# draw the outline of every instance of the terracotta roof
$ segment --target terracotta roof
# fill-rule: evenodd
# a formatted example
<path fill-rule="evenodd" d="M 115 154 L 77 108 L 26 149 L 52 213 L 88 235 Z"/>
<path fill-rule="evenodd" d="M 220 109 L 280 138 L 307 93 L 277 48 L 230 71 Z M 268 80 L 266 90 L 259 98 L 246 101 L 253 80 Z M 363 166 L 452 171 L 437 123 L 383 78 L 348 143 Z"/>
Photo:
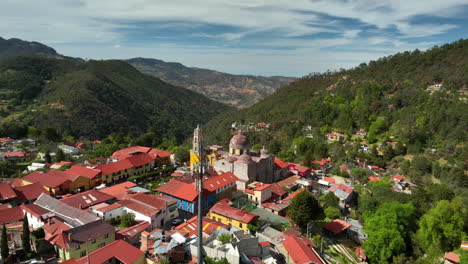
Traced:
<path fill-rule="evenodd" d="M 151 149 L 152 148 L 140 146 L 133 146 L 131 147 L 130 147 L 118 150 L 113 153 L 111 157 L 115 159 L 117 159 L 122 160 L 132 156 L 133 155 L 140 153 L 149 153 Z"/>
<path fill-rule="evenodd" d="M 195 185 L 192 183 L 186 183 L 175 179 L 171 179 L 169 182 L 156 189 L 159 191 L 165 194 L 184 200 L 189 201 L 191 202 L 196 200 L 198 196 L 198 192 L 195 189 Z"/>
<path fill-rule="evenodd" d="M 323 226 L 323 228 L 328 230 L 336 234 L 338 234 L 349 228 L 352 225 L 340 219 L 336 219 L 331 222 Z"/>
<path fill-rule="evenodd" d="M 122 205 L 118 203 L 115 203 L 110 205 L 103 203 L 102 202 L 102 206 L 98 208 L 94 208 L 95 207 L 99 205 L 101 205 L 100 204 L 93 206 L 94 211 L 98 211 L 104 213 L 118 208 L 122 207 Z"/>
<path fill-rule="evenodd" d="M 114 197 L 105 193 L 103 193 L 97 190 L 90 190 L 85 192 L 76 194 L 68 197 L 66 198 L 61 199 L 62 202 L 79 209 L 84 209 L 97 204 L 114 199 Z"/>
<path fill-rule="evenodd" d="M 173 153 L 169 152 L 170 151 L 164 150 L 152 149 L 149 154 L 150 154 L 155 158 L 157 159 L 158 158 L 170 157 Z"/>
<path fill-rule="evenodd" d="M 0 206 L 0 210 L 11 208 L 14 207 L 9 203 L 4 203 L 6 204 L 1 204 Z"/>
<path fill-rule="evenodd" d="M 137 154 L 139 155 L 134 155 L 126 159 L 134 166 L 132 167 L 136 167 L 148 164 L 153 162 L 155 160 L 148 154 Z"/>
<path fill-rule="evenodd" d="M 50 242 L 51 241 L 55 241 L 55 240 L 60 233 L 61 235 L 63 231 L 70 230 L 72 227 L 63 222 L 60 221 L 56 218 L 51 218 L 42 228 L 44 229 L 45 235 L 45 239 Z"/>
<path fill-rule="evenodd" d="M 67 172 L 85 177 L 89 179 L 93 179 L 99 175 L 100 175 L 101 171 L 99 170 L 83 167 L 84 166 L 74 165 L 76 166 L 72 166 L 71 168 L 67 170 Z"/>
<path fill-rule="evenodd" d="M 170 175 L 173 177 L 179 177 L 184 176 L 184 174 L 180 172 L 174 172 Z"/>
<path fill-rule="evenodd" d="M 22 151 L 16 151 L 14 152 L 8 152 L 4 154 L 4 157 L 24 157 L 28 155 L 29 153 L 30 152 Z"/>
<path fill-rule="evenodd" d="M 17 196 L 16 200 L 17 202 L 21 202 L 30 201 L 38 198 L 42 193 L 49 195 L 50 193 L 39 183 L 32 183 L 34 184 L 25 185 L 16 187 L 14 190 L 15 191 Z"/>
<path fill-rule="evenodd" d="M 276 195 L 278 197 L 282 197 L 285 193 L 286 195 L 286 192 L 279 184 L 275 183 L 274 182 L 271 186 L 272 194 Z"/>
<path fill-rule="evenodd" d="M 271 187 L 271 184 L 266 184 L 258 182 L 254 188 L 252 189 L 255 191 L 261 191 L 270 187 Z"/>
<path fill-rule="evenodd" d="M 128 193 L 130 191 L 127 189 L 137 186 L 136 184 L 132 182 L 127 181 L 125 182 L 108 187 L 101 189 L 100 192 L 116 197 L 118 199 L 124 194 Z"/>
<path fill-rule="evenodd" d="M 291 188 L 297 185 L 296 182 L 296 180 L 300 179 L 301 177 L 297 175 L 293 175 L 276 183 L 278 184 L 283 188 Z"/>
<path fill-rule="evenodd" d="M 3 143 L 8 142 L 12 140 L 10 137 L 3 137 L 1 138 L 0 139 L 0 143 Z"/>
<path fill-rule="evenodd" d="M 70 224 L 74 226 L 79 226 L 91 222 L 95 221 L 99 219 L 99 217 L 79 209 L 71 206 L 46 194 L 41 194 L 34 204 L 39 206 L 54 213 L 57 217 Z"/>
<path fill-rule="evenodd" d="M 102 171 L 103 176 L 104 175 L 108 175 L 113 173 L 122 171 L 133 167 L 133 165 L 129 160 L 125 159 L 102 165 L 98 166 L 97 169 Z"/>
<path fill-rule="evenodd" d="M 23 219 L 24 217 L 24 213 L 21 207 L 17 206 L 17 207 L 8 208 L 6 209 L 0 210 L 0 224 L 5 224 L 18 221 Z"/>
<path fill-rule="evenodd" d="M 326 181 L 330 183 L 334 183 L 337 181 L 333 178 L 324 176 L 322 178 L 323 181 Z"/>
<path fill-rule="evenodd" d="M 294 199 L 297 195 L 298 194 L 306 190 L 304 189 L 300 189 L 292 193 L 283 199 L 284 200 L 286 201 Z"/>
<path fill-rule="evenodd" d="M 379 177 L 369 176 L 368 179 L 370 181 L 377 181 L 382 179 Z"/>
<path fill-rule="evenodd" d="M 289 254 L 294 263 L 299 264 L 323 264 L 323 263 L 314 250 L 312 242 L 306 238 L 299 237 L 293 236 L 288 236 L 282 243 L 282 244 Z"/>
<path fill-rule="evenodd" d="M 221 201 L 216 204 L 210 209 L 210 212 L 227 217 L 228 218 L 236 220 L 243 223 L 251 223 L 255 221 L 259 216 L 236 208 L 231 206 L 228 204 L 224 202 Z"/>
<path fill-rule="evenodd" d="M 340 190 L 348 194 L 350 194 L 352 193 L 354 189 L 350 187 L 343 184 L 333 184 L 329 189 L 329 191 L 334 192 L 337 190 Z"/>
<path fill-rule="evenodd" d="M 291 170 L 292 169 L 296 170 L 301 173 L 305 173 L 309 171 L 309 173 L 311 169 L 307 167 L 297 164 L 292 164 L 291 166 Z"/>
<path fill-rule="evenodd" d="M 87 256 L 81 258 L 76 261 L 77 264 L 83 264 L 88 263 L 88 257 L 90 263 L 107 263 L 107 261 L 113 258 L 118 259 L 121 263 L 126 264 L 132 264 L 139 260 L 140 258 L 144 257 L 144 252 L 133 246 L 127 242 L 122 240 L 117 240 L 99 249 L 94 251 Z"/>
<path fill-rule="evenodd" d="M 111 225 L 103 220 L 99 220 L 92 222 L 64 231 L 53 241 L 51 243 L 55 244 L 65 249 L 69 249 L 75 247 L 88 241 L 105 235 L 110 234 L 115 232 L 115 227 Z"/>
<path fill-rule="evenodd" d="M 54 214 L 50 212 L 50 211 L 39 206 L 34 204 L 25 204 L 20 207 L 26 212 L 38 218 L 46 219 L 54 216 Z"/>
<path fill-rule="evenodd" d="M 150 195 L 142 193 L 139 193 L 126 200 L 120 201 L 117 203 L 119 204 L 134 211 L 135 211 L 147 216 L 153 216 L 160 212 L 164 207 L 166 207 L 168 202 L 176 202 L 176 200 L 171 198 L 160 195 Z"/>
<path fill-rule="evenodd" d="M 461 242 L 460 248 L 464 250 L 468 250 L 468 242 L 462 241 L 464 242 Z"/>
<path fill-rule="evenodd" d="M 390 177 L 393 179 L 395 179 L 400 181 L 404 179 L 404 177 L 400 175 L 394 175 Z"/>
<path fill-rule="evenodd" d="M 116 232 L 116 238 L 121 239 L 128 239 L 137 235 L 138 235 L 152 225 L 148 222 L 144 221 L 137 224 L 120 230 Z"/>
<path fill-rule="evenodd" d="M 204 189 L 205 189 L 211 192 L 216 191 L 216 190 L 221 188 L 232 183 L 234 183 L 239 179 L 234 174 L 230 172 L 227 172 L 217 176 L 214 176 L 204 181 Z"/>
<path fill-rule="evenodd" d="M 52 188 L 56 188 L 60 186 L 65 184 L 70 183 L 70 175 L 64 172 L 55 170 L 50 170 L 49 172 L 45 173 L 37 171 L 34 171 L 34 172 L 23 177 L 23 180 L 25 180 L 32 183 L 39 183 L 44 186 Z"/>
<path fill-rule="evenodd" d="M 258 245 L 263 246 L 271 246 L 271 243 L 268 241 L 263 241 L 258 243 L 260 244 Z"/>
<path fill-rule="evenodd" d="M 365 250 L 363 248 L 357 247 L 356 250 L 356 255 L 359 259 L 364 260 L 368 259 L 367 258 L 365 254 Z"/>
<path fill-rule="evenodd" d="M 14 191 L 8 183 L 0 183 L 0 200 L 5 200 L 14 198 L 17 196 Z"/>
<path fill-rule="evenodd" d="M 221 228 L 228 229 L 230 228 L 229 225 L 224 224 L 203 216 L 202 220 L 203 232 L 208 235 L 212 235 L 213 231 L 217 230 Z M 196 236 L 198 231 L 198 225 L 197 216 L 191 218 L 185 222 L 173 228 L 175 230 L 182 230 L 188 232 L 189 236 Z"/>
<path fill-rule="evenodd" d="M 457 254 L 453 252 L 449 252 L 444 255 L 444 258 L 450 261 L 455 263 L 459 263 L 460 261 L 460 256 Z"/>

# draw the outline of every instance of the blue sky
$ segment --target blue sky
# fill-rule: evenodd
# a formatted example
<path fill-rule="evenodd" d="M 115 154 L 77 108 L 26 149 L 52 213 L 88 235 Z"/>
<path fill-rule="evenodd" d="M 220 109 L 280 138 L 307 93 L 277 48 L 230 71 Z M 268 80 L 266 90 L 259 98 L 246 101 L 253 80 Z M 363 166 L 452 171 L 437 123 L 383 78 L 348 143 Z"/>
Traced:
<path fill-rule="evenodd" d="M 0 5 L 0 37 L 38 41 L 51 46 L 64 55 L 96 59 L 123 59 L 135 57 L 147 57 L 183 63 L 188 66 L 212 69 L 237 74 L 302 76 L 309 73 L 352 67 L 364 62 L 401 51 L 417 49 L 421 50 L 468 37 L 468 0 L 383 0 L 379 1 L 359 0 L 235 0 L 65 0 L 1 0 Z"/>

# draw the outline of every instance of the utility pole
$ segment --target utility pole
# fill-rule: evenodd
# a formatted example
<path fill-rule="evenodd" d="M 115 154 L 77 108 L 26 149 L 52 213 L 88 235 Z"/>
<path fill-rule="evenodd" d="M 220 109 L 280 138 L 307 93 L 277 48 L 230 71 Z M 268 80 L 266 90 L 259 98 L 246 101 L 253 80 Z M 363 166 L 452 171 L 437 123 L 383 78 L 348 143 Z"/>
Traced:
<path fill-rule="evenodd" d="M 196 184 L 196 188 L 198 191 L 198 214 L 197 218 L 198 232 L 197 237 L 198 235 L 197 242 L 197 264 L 203 264 L 203 250 L 202 246 L 203 246 L 202 240 L 203 230 L 203 224 L 202 220 L 203 216 L 203 177 L 205 172 L 204 163 L 205 156 L 204 149 L 203 141 L 201 132 L 201 128 L 198 125 L 194 132 L 193 143 L 193 151 L 198 157 L 197 171 L 191 175 L 195 178 Z"/>

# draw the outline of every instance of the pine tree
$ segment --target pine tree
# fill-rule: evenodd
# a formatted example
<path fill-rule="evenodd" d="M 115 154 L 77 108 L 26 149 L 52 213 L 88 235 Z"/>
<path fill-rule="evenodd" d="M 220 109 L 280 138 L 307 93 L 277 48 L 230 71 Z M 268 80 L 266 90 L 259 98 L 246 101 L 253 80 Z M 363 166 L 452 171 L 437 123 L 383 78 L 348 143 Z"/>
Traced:
<path fill-rule="evenodd" d="M 49 151 L 46 151 L 44 158 L 46 163 L 52 163 L 52 159 Z"/>
<path fill-rule="evenodd" d="M 3 228 L 1 237 L 0 246 L 0 253 L 3 260 L 7 259 L 9 256 L 9 249 L 8 245 L 6 228 L 5 224 L 3 224 Z"/>
<path fill-rule="evenodd" d="M 31 251 L 30 240 L 30 233 L 28 219 L 26 215 L 25 215 L 23 219 L 23 227 L 22 240 L 22 244 L 23 250 L 27 253 L 29 253 Z"/>
<path fill-rule="evenodd" d="M 59 149 L 56 153 L 55 160 L 56 162 L 60 162 L 65 160 L 65 155 L 63 151 L 64 150 Z"/>

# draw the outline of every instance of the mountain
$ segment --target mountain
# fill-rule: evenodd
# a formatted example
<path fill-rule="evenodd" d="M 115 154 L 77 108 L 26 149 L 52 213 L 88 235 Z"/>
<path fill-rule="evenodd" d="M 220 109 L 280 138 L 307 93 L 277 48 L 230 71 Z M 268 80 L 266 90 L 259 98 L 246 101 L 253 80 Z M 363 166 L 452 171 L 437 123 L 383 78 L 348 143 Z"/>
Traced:
<path fill-rule="evenodd" d="M 187 89 L 168 84 L 159 79 L 142 73 L 123 61 L 114 60 L 81 62 L 75 60 L 59 59 L 35 56 L 36 57 L 16 57 L 0 60 L 0 114 L 2 118 L 0 129 L 1 136 L 10 136 L 24 127 L 30 126 L 42 133 L 49 133 L 51 128 L 61 134 L 92 139 L 102 138 L 112 133 L 137 135 L 151 127 L 162 137 L 175 137 L 180 141 L 192 132 L 195 126 L 206 122 L 216 115 L 228 109 L 228 107 Z"/>
<path fill-rule="evenodd" d="M 30 42 L 15 38 L 12 38 L 7 40 L 0 37 L 0 59 L 18 56 L 30 56 L 37 55 L 46 57 L 57 58 L 65 58 L 59 54 L 52 48 L 43 44 L 34 41 Z"/>
<path fill-rule="evenodd" d="M 142 72 L 159 78 L 171 84 L 184 87 L 202 94 L 212 99 L 237 108 L 244 108 L 252 105 L 267 96 L 274 93 L 278 89 L 283 86 L 288 84 L 296 79 L 291 77 L 274 76 L 270 77 L 239 75 L 234 75 L 211 70 L 191 67 L 187 67 L 179 63 L 169 62 L 165 62 L 161 60 L 144 58 L 133 58 L 126 61 Z"/>
<path fill-rule="evenodd" d="M 405 168 L 405 160 L 421 156 L 422 164 L 419 168 L 426 168 L 421 174 L 416 173 L 412 176 L 416 182 L 425 182 L 434 180 L 430 176 L 422 177 L 423 173 L 432 172 L 432 165 L 436 168 L 445 167 L 449 172 L 445 182 L 453 187 L 468 186 L 468 180 L 462 171 L 468 171 L 468 77 L 468 40 L 461 40 L 456 42 L 438 47 L 434 47 L 424 52 L 418 50 L 400 53 L 363 64 L 349 70 L 312 75 L 300 79 L 280 89 L 275 93 L 249 108 L 225 113 L 211 121 L 204 127 L 204 131 L 211 131 L 205 137 L 209 143 L 227 144 L 232 123 L 243 124 L 243 129 L 255 144 L 267 146 L 275 153 L 286 160 L 300 162 L 314 158 L 323 158 L 329 155 L 337 160 L 351 160 L 357 157 L 380 166 L 400 168 Z M 393 150 L 387 149 L 383 152 L 374 152 L 367 154 L 360 152 L 353 135 L 357 129 L 364 129 L 369 133 L 366 139 L 371 149 L 387 145 L 387 142 L 398 142 L 400 146 L 409 156 L 400 156 L 396 161 Z M 349 147 L 324 142 L 325 134 L 333 131 L 342 133 L 353 138 Z M 257 128 L 257 122 L 270 123 L 270 129 Z M 307 141 L 311 141 L 310 145 L 300 145 Z"/>

